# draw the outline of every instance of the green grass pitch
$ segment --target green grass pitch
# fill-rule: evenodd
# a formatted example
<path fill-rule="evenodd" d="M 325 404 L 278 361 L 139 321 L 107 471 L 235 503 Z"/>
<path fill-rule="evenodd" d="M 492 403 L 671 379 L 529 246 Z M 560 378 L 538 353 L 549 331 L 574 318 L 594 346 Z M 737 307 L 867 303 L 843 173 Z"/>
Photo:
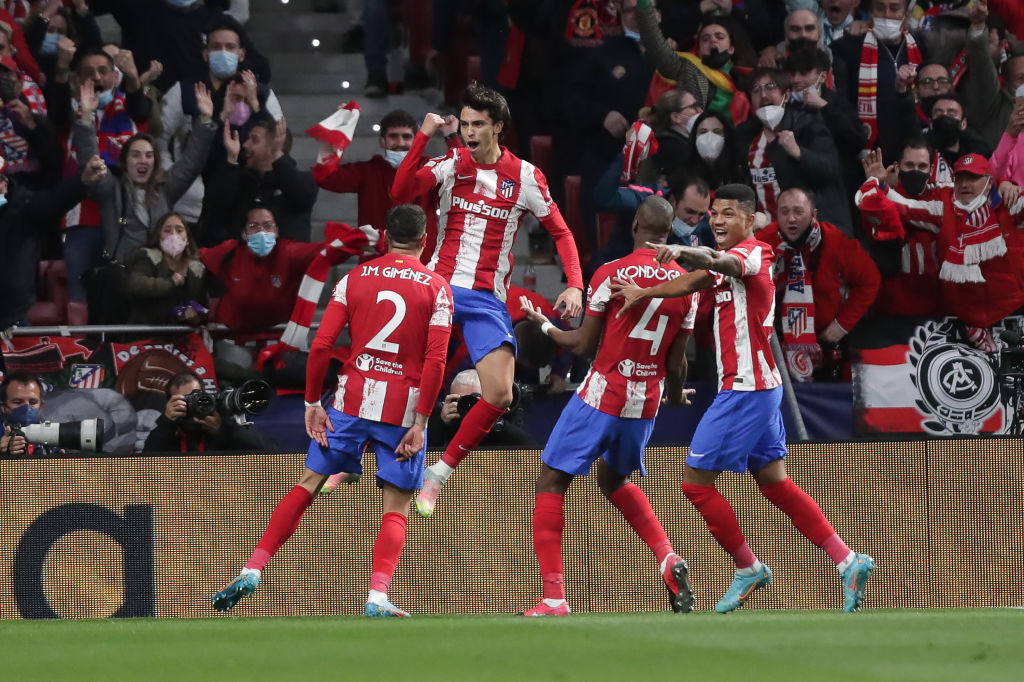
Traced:
<path fill-rule="evenodd" d="M 411 619 L 371 620 L 359 617 L 277 618 L 224 617 L 198 620 L 159 619 L 71 621 L 0 621 L 0 678 L 7 680 L 343 680 L 677 680 L 820 680 L 831 682 L 846 680 L 1024 680 L 1024 611 L 1003 609 L 870 611 L 848 616 L 837 612 L 741 611 L 723 617 L 713 614 L 587 614 L 561 618 L 524 619 L 507 616 L 417 616 Z"/>

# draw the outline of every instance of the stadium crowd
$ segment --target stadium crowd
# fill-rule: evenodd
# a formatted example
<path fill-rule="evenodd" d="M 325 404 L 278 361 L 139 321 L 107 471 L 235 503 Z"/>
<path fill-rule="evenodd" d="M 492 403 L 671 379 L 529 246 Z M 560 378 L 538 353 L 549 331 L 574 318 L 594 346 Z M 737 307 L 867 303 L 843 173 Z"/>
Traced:
<path fill-rule="evenodd" d="M 365 2 L 362 24 L 344 42 L 362 42 L 367 68 L 366 98 L 439 84 L 446 97 L 444 113 L 456 113 L 467 57 L 479 52 L 479 81 L 507 95 L 512 117 L 500 143 L 540 169 L 575 238 L 585 282 L 601 264 L 632 252 L 631 222 L 643 198 L 662 195 L 675 211 L 669 244 L 714 245 L 708 210 L 720 185 L 750 185 L 757 197 L 759 239 L 775 248 L 776 328 L 789 374 L 799 382 L 849 378 L 848 336 L 866 316 L 954 316 L 963 322 L 963 338 L 982 351 L 996 348 L 992 327 L 1024 305 L 1024 142 L 1024 6 L 1017 0 L 520 0 L 465 2 Z M 271 84 L 271 64 L 245 31 L 248 2 L 221 0 L 3 0 L 0 4 L 0 328 L 52 323 L 225 324 L 235 337 L 215 345 L 214 359 L 221 381 L 266 375 L 280 388 L 302 388 L 288 379 L 288 363 L 303 364 L 308 331 L 331 266 L 384 254 L 386 212 L 407 199 L 426 210 L 428 238 L 422 260 L 430 260 L 438 227 L 437 190 L 409 198 L 393 189 L 397 169 L 414 144 L 420 121 L 398 109 L 379 120 L 381 154 L 352 159 L 336 136 L 326 135 L 316 160 L 291 157 L 292 132 Z M 587 366 L 525 327 L 520 335 L 516 378 L 562 392 Z M 65 262 L 69 306 L 53 320 L 33 313 L 40 259 Z M 311 215 L 320 190 L 358 194 L 358 228 L 329 222 L 318 242 Z M 714 376 L 711 306 L 705 297 L 697 316 L 691 376 Z M 386 47 L 404 32 L 409 49 L 405 83 L 387 83 Z M 452 376 L 471 365 L 454 342 L 436 417 L 442 418 Z M 447 115 L 437 126 L 449 149 L 463 146 L 457 116 Z M 95 17 L 110 13 L 121 27 L 122 44 L 104 42 Z M 109 169 L 98 179 L 82 172 L 96 155 Z M 350 133 L 355 121 L 340 109 L 334 134 Z M 521 291 L 509 291 L 506 302 L 515 319 Z M 530 244 L 548 237 L 534 220 Z M 566 325 L 549 303 L 545 313 L 555 325 Z M 432 7 L 432 31 L 423 30 L 424 13 Z M 289 325 L 283 337 L 266 332 L 280 323 Z"/>

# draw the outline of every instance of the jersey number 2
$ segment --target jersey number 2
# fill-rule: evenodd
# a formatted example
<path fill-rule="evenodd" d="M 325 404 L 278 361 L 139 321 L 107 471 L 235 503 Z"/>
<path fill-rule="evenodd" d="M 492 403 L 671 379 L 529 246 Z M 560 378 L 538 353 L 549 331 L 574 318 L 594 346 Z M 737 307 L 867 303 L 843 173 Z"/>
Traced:
<path fill-rule="evenodd" d="M 388 290 L 382 290 L 378 292 L 376 302 L 389 301 L 395 305 L 395 314 L 366 345 L 367 349 L 377 350 L 388 353 L 397 353 L 399 349 L 399 344 L 387 341 L 387 337 L 400 325 L 405 316 L 407 308 L 404 300 L 398 293 Z"/>
<path fill-rule="evenodd" d="M 658 315 L 657 326 L 653 329 L 649 329 L 647 326 L 664 299 L 659 298 L 655 298 L 650 300 L 649 304 L 640 318 L 627 337 L 638 339 L 647 340 L 652 343 L 650 354 L 656 355 L 661 345 L 668 321 L 668 317 L 664 315 Z"/>

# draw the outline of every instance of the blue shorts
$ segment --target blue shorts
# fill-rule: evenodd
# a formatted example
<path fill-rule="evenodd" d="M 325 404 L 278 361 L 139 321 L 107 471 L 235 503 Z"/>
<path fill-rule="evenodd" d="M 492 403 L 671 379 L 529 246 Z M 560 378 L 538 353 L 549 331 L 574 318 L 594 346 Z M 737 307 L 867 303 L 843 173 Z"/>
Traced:
<path fill-rule="evenodd" d="M 462 327 L 463 338 L 474 366 L 487 354 L 505 344 L 509 344 L 514 354 L 517 348 L 511 320 L 507 307 L 490 292 L 467 289 L 453 286 L 454 312 L 453 321 Z"/>
<path fill-rule="evenodd" d="M 786 435 L 780 408 L 783 391 L 782 386 L 770 390 L 752 391 L 721 390 L 701 419 L 691 442 L 686 462 L 692 468 L 712 471 L 757 472 L 772 461 L 784 459 L 786 452 Z"/>
<path fill-rule="evenodd" d="M 634 471 L 639 470 L 642 475 L 646 475 L 643 458 L 646 445 L 653 431 L 655 419 L 636 419 L 613 416 L 600 411 L 585 403 L 577 393 L 572 395 L 554 427 L 542 454 L 542 461 L 549 467 L 575 476 L 588 474 L 593 462 L 602 457 L 615 472 L 627 477 Z"/>
<path fill-rule="evenodd" d="M 310 469 L 320 474 L 331 475 L 341 472 L 362 473 L 362 454 L 367 443 L 373 443 L 376 454 L 378 487 L 383 481 L 403 490 L 417 490 L 421 488 L 425 463 L 425 444 L 416 456 L 404 461 L 397 461 L 395 449 L 408 429 L 404 427 L 358 418 L 329 407 L 325 409 L 335 431 L 326 431 L 329 447 L 325 448 L 311 440 L 305 464 Z"/>

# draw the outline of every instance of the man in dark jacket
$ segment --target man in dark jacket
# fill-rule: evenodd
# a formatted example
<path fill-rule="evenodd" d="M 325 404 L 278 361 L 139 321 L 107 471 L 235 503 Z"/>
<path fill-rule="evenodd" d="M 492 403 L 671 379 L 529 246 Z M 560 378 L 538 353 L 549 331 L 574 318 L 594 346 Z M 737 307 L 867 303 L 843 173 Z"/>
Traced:
<path fill-rule="evenodd" d="M 819 205 L 822 219 L 837 225 L 848 234 L 852 234 L 852 223 L 845 190 L 839 178 L 839 159 L 833 139 L 818 112 L 788 106 L 791 88 L 788 76 L 778 69 L 760 68 L 754 71 L 749 96 L 756 114 L 736 129 L 737 158 L 747 159 L 751 185 L 758 199 L 758 210 L 768 215 L 770 220 L 777 218 L 777 200 L 783 190 L 796 186 L 812 188 L 821 199 Z"/>
<path fill-rule="evenodd" d="M 0 293 L 0 331 L 13 326 L 28 324 L 28 311 L 35 299 L 35 284 L 39 266 L 40 240 L 42 236 L 40 226 L 53 225 L 55 219 L 76 205 L 107 171 L 103 159 L 94 155 L 83 168 L 81 175 L 67 178 L 48 190 L 33 191 L 20 186 L 16 180 L 10 179 L 3 172 L 4 161 L 0 157 Z"/>
<path fill-rule="evenodd" d="M 271 451 L 274 447 L 262 435 L 251 427 L 238 426 L 232 419 L 223 417 L 217 412 L 202 418 L 190 414 L 185 397 L 196 391 L 202 391 L 202 385 L 198 376 L 191 372 L 184 372 L 172 378 L 167 385 L 168 400 L 163 413 L 158 417 L 155 428 L 149 433 L 143 449 L 143 453 L 162 452 L 230 451 Z"/>

